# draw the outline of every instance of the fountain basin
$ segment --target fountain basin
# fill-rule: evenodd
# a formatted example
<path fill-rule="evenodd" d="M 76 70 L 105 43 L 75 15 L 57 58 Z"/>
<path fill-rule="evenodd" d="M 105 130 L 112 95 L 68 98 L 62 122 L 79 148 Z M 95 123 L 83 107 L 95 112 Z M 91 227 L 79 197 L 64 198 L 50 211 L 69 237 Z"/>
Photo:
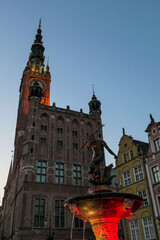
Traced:
<path fill-rule="evenodd" d="M 64 203 L 64 207 L 72 212 L 77 217 L 85 221 L 89 221 L 92 225 L 92 229 L 95 235 L 97 240 L 105 239 L 112 240 L 118 240 L 118 224 L 120 219 L 126 218 L 130 218 L 135 211 L 143 205 L 143 199 L 139 196 L 133 194 L 114 192 L 99 191 L 101 192 L 97 192 L 89 194 L 68 199 Z"/>

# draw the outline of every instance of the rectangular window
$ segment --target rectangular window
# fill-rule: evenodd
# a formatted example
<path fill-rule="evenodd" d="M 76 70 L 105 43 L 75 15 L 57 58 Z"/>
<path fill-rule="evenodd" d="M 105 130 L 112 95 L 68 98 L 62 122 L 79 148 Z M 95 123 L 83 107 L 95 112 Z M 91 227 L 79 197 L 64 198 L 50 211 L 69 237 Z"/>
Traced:
<path fill-rule="evenodd" d="M 64 164 L 62 163 L 56 163 L 55 174 L 55 183 L 64 184 Z"/>
<path fill-rule="evenodd" d="M 63 129 L 61 128 L 57 128 L 57 132 L 58 134 L 62 134 L 63 133 Z"/>
<path fill-rule="evenodd" d="M 160 196 L 157 197 L 159 209 L 160 211 Z"/>
<path fill-rule="evenodd" d="M 47 162 L 45 161 L 37 161 L 37 167 L 36 174 L 37 172 L 36 181 L 39 182 L 46 182 L 47 170 Z"/>
<path fill-rule="evenodd" d="M 160 173 L 158 165 L 157 165 L 153 167 L 152 168 L 152 173 L 154 181 L 154 183 L 159 183 L 160 181 Z"/>
<path fill-rule="evenodd" d="M 131 175 L 129 170 L 125 172 L 124 171 L 123 176 L 124 186 L 127 186 L 131 184 L 132 183 L 131 179 Z"/>
<path fill-rule="evenodd" d="M 58 147 L 62 147 L 63 144 L 61 140 L 57 140 L 57 145 Z"/>
<path fill-rule="evenodd" d="M 126 154 L 122 154 L 122 158 L 124 164 L 125 163 L 127 162 L 127 158 Z"/>
<path fill-rule="evenodd" d="M 134 157 L 132 148 L 129 152 L 130 159 L 131 161 Z"/>
<path fill-rule="evenodd" d="M 65 219 L 64 204 L 63 206 L 64 200 L 55 200 L 55 227 L 58 228 L 64 228 L 65 226 Z"/>
<path fill-rule="evenodd" d="M 78 132 L 75 130 L 72 131 L 72 136 L 78 136 Z"/>
<path fill-rule="evenodd" d="M 73 143 L 73 149 L 78 149 L 78 143 Z"/>
<path fill-rule="evenodd" d="M 152 218 L 150 217 L 145 218 L 141 219 L 143 220 L 143 226 L 145 237 L 146 240 L 155 239 L 155 235 L 153 226 L 152 222 Z"/>
<path fill-rule="evenodd" d="M 46 144 L 46 138 L 40 138 L 40 143 L 42 144 Z"/>
<path fill-rule="evenodd" d="M 74 227 L 79 229 L 79 228 L 83 229 L 83 220 L 79 219 L 80 218 L 75 217 L 74 223 Z"/>
<path fill-rule="evenodd" d="M 35 200 L 34 213 L 34 227 L 44 227 L 45 211 L 45 199 L 36 198 Z"/>
<path fill-rule="evenodd" d="M 146 189 L 145 189 L 143 190 L 142 190 L 136 193 L 138 194 L 138 195 L 144 199 L 144 206 L 148 206 L 149 205 L 147 193 Z"/>
<path fill-rule="evenodd" d="M 41 125 L 41 130 L 43 131 L 47 131 L 47 126 L 45 125 Z"/>
<path fill-rule="evenodd" d="M 155 151 L 158 152 L 160 151 L 160 138 L 159 138 L 155 140 L 154 141 Z"/>
<path fill-rule="evenodd" d="M 134 169 L 134 173 L 135 179 L 136 182 L 141 180 L 145 177 L 143 177 L 143 172 L 142 167 L 140 164 L 138 167 L 137 165 Z"/>
<path fill-rule="evenodd" d="M 141 240 L 140 232 L 137 218 L 136 220 L 130 221 L 130 228 L 132 240 Z"/>
<path fill-rule="evenodd" d="M 79 165 L 74 164 L 73 167 L 73 183 L 74 185 L 78 185 L 81 186 L 82 184 L 82 175 L 81 166 Z"/>

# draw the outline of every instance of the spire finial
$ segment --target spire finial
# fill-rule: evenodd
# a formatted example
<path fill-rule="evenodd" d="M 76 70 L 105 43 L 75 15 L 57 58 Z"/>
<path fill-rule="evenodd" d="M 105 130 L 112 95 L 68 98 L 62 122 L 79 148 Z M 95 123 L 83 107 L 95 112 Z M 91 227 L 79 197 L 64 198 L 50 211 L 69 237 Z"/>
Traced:
<path fill-rule="evenodd" d="M 126 129 L 122 128 L 123 135 L 125 135 L 125 130 Z"/>
<path fill-rule="evenodd" d="M 151 113 L 150 116 L 151 123 L 155 122 L 153 117 Z"/>
<path fill-rule="evenodd" d="M 39 20 L 39 29 L 41 29 L 41 17 Z"/>
<path fill-rule="evenodd" d="M 95 95 L 94 86 L 94 84 L 92 84 L 93 95 Z"/>

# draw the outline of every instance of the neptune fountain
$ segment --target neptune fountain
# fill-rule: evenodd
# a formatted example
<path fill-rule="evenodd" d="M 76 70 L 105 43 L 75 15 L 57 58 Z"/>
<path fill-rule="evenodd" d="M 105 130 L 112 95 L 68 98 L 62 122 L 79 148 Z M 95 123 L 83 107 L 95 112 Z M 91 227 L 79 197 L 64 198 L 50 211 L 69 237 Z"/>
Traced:
<path fill-rule="evenodd" d="M 89 173 L 89 183 L 93 185 L 88 190 L 88 194 L 68 199 L 64 202 L 64 207 L 69 210 L 78 218 L 79 218 L 86 222 L 89 221 L 92 227 L 92 229 L 97 240 L 119 240 L 118 233 L 118 224 L 120 219 L 127 218 L 129 219 L 137 209 L 143 205 L 143 199 L 139 196 L 133 194 L 116 192 L 114 188 L 111 185 L 111 181 L 114 176 L 111 176 L 111 170 L 113 166 L 112 164 L 103 168 L 103 174 L 102 171 L 101 164 L 104 160 L 104 146 L 108 152 L 116 158 L 117 157 L 104 141 L 100 139 L 96 139 L 93 134 L 88 138 L 87 145 L 92 148 L 93 154 L 92 160 L 89 166 L 88 175 Z"/>

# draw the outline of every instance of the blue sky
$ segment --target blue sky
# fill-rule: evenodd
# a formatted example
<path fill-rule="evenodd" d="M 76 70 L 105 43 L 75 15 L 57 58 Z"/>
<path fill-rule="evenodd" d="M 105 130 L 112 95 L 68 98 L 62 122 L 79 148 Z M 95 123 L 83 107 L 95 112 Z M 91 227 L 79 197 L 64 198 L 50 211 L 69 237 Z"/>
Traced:
<path fill-rule="evenodd" d="M 122 134 L 122 127 L 126 128 L 126 134 L 131 135 L 136 139 L 143 141 L 148 141 L 147 135 L 144 131 L 150 122 L 149 115 L 151 112 L 156 121 L 160 121 L 159 107 L 160 71 L 160 0 L 154 0 L 54 0 L 6 0 L 1 2 L 0 27 L 0 76 L 1 90 L 0 113 L 1 118 L 0 131 L 1 135 L 0 142 L 0 161 L 1 165 L 0 172 L 1 177 L 0 186 L 0 197 L 2 195 L 6 180 L 11 159 L 11 152 L 14 148 L 14 138 L 18 104 L 20 80 L 29 55 L 31 46 L 34 40 L 40 16 L 42 19 L 42 31 L 46 60 L 49 55 L 49 64 L 52 77 L 51 90 L 51 104 L 55 101 L 57 106 L 62 107 L 69 105 L 72 110 L 78 110 L 82 108 L 84 112 L 88 113 L 88 104 L 92 95 L 92 84 L 95 84 L 95 92 L 102 105 L 102 119 L 105 126 L 103 130 L 104 134 L 104 139 L 116 154 L 118 151 L 118 144 Z M 107 155 L 107 162 L 109 163 L 115 159 Z"/>

